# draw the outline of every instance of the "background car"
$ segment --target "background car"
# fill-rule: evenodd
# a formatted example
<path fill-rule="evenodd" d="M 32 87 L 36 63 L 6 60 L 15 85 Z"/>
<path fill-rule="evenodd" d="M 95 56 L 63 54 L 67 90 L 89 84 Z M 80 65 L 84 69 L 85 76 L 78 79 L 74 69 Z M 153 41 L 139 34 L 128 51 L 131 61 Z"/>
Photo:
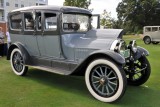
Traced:
<path fill-rule="evenodd" d="M 143 40 L 145 44 L 151 44 L 149 43 L 158 44 L 160 41 L 160 26 L 145 26 L 143 29 L 143 33 L 144 37 Z"/>

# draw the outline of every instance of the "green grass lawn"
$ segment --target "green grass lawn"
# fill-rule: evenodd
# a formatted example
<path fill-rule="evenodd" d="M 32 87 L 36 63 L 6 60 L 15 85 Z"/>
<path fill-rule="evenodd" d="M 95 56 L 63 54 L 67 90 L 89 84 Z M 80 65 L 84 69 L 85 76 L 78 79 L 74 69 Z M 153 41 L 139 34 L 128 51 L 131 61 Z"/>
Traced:
<path fill-rule="evenodd" d="M 85 85 L 84 77 L 64 76 L 59 75 L 31 68 L 29 70 L 27 74 L 27 76 L 23 77 L 17 76 L 12 72 L 9 61 L 5 60 L 5 56 L 4 58 L 0 58 L 0 107 L 159 107 L 160 103 L 160 48 L 160 44 L 156 45 L 146 45 L 141 41 L 143 40 L 137 39 L 140 37 L 130 36 L 123 37 L 127 40 L 136 38 L 137 40 L 138 45 L 139 45 L 145 48 L 150 52 L 150 56 L 148 56 L 148 58 L 151 64 L 152 70 L 152 72 L 149 80 L 143 85 L 138 87 L 128 86 L 127 90 L 125 94 L 122 99 L 117 102 L 112 104 L 106 103 L 101 102 L 93 98 L 88 91 Z"/>

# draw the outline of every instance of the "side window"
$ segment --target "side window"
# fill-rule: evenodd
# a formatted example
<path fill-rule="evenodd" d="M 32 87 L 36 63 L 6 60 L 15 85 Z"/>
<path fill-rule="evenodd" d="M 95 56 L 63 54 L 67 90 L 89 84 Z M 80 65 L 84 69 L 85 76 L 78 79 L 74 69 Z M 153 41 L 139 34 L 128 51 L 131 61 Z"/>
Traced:
<path fill-rule="evenodd" d="M 24 17 L 25 29 L 28 30 L 34 30 L 34 22 L 33 18 L 32 13 L 24 13 Z"/>
<path fill-rule="evenodd" d="M 45 29 L 46 30 L 53 30 L 53 31 L 57 30 L 57 18 L 56 14 L 52 13 L 44 13 Z"/>
<path fill-rule="evenodd" d="M 152 27 L 152 30 L 153 32 L 158 31 L 158 27 Z"/>
<path fill-rule="evenodd" d="M 41 18 L 42 20 L 41 16 L 41 12 L 37 12 L 36 14 L 37 26 L 37 30 L 41 30 L 42 29 L 42 25 Z"/>
<path fill-rule="evenodd" d="M 150 27 L 146 27 L 145 30 L 145 32 L 151 32 L 151 28 Z"/>
<path fill-rule="evenodd" d="M 15 29 L 18 30 L 22 29 L 22 21 L 21 14 L 14 14 L 16 15 L 12 15 L 10 19 L 11 27 L 11 29 Z"/>

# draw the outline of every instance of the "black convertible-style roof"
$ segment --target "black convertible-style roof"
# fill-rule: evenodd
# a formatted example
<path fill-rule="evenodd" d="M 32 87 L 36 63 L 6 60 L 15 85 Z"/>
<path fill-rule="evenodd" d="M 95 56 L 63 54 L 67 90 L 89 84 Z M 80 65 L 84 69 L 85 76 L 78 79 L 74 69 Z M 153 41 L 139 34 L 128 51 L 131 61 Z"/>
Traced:
<path fill-rule="evenodd" d="M 87 14 L 91 15 L 92 14 L 89 10 L 81 8 L 76 7 L 64 6 L 58 6 L 47 5 L 43 6 L 35 6 L 25 7 L 10 11 L 13 12 L 19 12 L 29 10 L 48 10 L 59 11 L 65 13 L 71 13 L 69 12 L 74 13 L 80 13 Z"/>

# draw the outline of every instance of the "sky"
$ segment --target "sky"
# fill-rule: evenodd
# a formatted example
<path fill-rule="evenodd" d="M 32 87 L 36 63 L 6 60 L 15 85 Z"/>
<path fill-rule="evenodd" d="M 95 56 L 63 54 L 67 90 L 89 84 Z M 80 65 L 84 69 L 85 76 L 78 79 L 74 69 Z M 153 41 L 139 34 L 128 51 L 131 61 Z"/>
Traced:
<path fill-rule="evenodd" d="M 91 5 L 89 7 L 91 10 L 93 8 L 94 9 L 92 13 L 95 14 L 102 14 L 104 9 L 106 9 L 107 12 L 111 12 L 111 17 L 115 18 L 116 19 L 117 19 L 117 15 L 116 8 L 119 2 L 123 1 L 121 0 L 91 0 Z M 48 4 L 50 5 L 54 5 L 63 6 L 63 4 L 64 0 L 48 0 Z"/>

